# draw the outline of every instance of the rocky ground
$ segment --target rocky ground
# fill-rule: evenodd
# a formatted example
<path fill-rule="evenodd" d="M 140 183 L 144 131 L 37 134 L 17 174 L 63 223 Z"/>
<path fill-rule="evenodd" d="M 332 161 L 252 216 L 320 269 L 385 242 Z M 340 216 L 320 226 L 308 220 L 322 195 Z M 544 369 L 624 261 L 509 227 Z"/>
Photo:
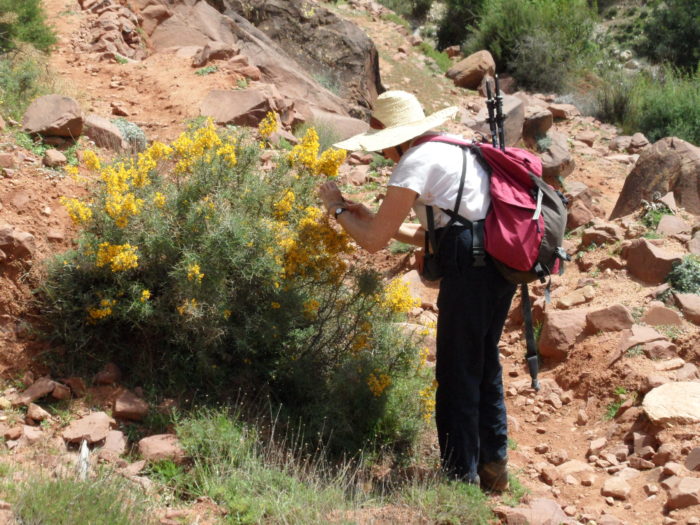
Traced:
<path fill-rule="evenodd" d="M 672 220 L 662 222 L 655 239 L 641 240 L 646 230 L 638 221 L 638 212 L 610 222 L 626 178 L 648 146 L 641 137 L 622 139 L 615 128 L 565 110 L 550 129 L 562 136 L 569 156 L 565 187 L 574 200 L 572 232 L 565 247 L 576 259 L 562 276 L 552 277 L 552 302 L 545 303 L 542 285 L 533 286 L 535 316 L 541 327 L 542 390 L 533 392 L 524 363 L 524 348 L 517 299 L 501 342 L 511 437 L 510 465 L 529 493 L 517 509 L 492 501 L 506 523 L 700 524 L 700 373 L 700 314 L 697 297 L 664 295 L 663 279 L 672 262 L 688 252 L 699 253 L 698 217 L 680 208 Z M 75 231 L 58 199 L 83 193 L 85 185 L 46 165 L 42 156 L 15 145 L 10 122 L 0 133 L 0 255 L 0 362 L 0 430 L 9 453 L 0 455 L 2 463 L 74 468 L 77 442 L 86 435 L 101 460 L 115 463 L 121 472 L 147 488 L 151 481 L 139 474 L 148 459 L 179 456 L 182 452 L 167 432 L 129 443 L 125 427 L 143 420 L 149 409 L 142 392 L 123 389 L 118 368 L 108 368 L 94 378 L 50 378 L 34 359 L 48 348 L 34 339 L 28 327 L 32 319 L 31 287 L 40 273 L 40 261 L 69 247 Z M 207 91 L 237 84 L 240 74 L 223 69 L 209 75 L 194 75 L 190 59 L 157 52 L 135 62 L 97 61 L 79 45 L 90 40 L 91 16 L 74 0 L 44 0 L 60 39 L 50 64 L 86 110 L 107 118 L 119 114 L 142 126 L 151 140 L 172 140 L 183 130 L 187 119 L 198 117 L 200 103 Z M 358 2 L 339 6 L 335 11 L 359 25 L 376 43 L 384 86 L 414 91 L 430 110 L 454 104 L 463 108 L 460 122 L 449 123 L 449 130 L 470 134 L 464 123 L 478 119 L 484 100 L 473 91 L 455 87 L 417 48 L 407 29 L 382 19 L 380 6 Z M 389 274 L 401 273 L 423 302 L 413 314 L 412 322 L 425 324 L 435 319 L 437 291 L 422 282 L 410 265 L 410 255 L 376 254 L 374 264 Z M 362 183 L 384 183 L 386 175 L 370 175 L 366 160 L 344 167 L 343 181 L 356 198 L 376 202 L 376 192 L 362 192 Z M 216 505 L 201 501 L 184 511 L 162 510 L 162 523 L 174 522 L 180 512 L 193 519 L 216 520 Z M 533 111 L 556 111 L 554 95 L 519 94 Z M 379 514 L 363 514 L 355 518 L 364 523 L 394 523 L 403 515 L 386 508 Z M 52 397 L 65 403 L 65 412 L 46 413 L 41 404 Z M 127 447 L 136 447 L 144 460 L 130 464 L 122 458 Z M 23 276 L 27 262 L 32 267 L 28 277 Z"/>

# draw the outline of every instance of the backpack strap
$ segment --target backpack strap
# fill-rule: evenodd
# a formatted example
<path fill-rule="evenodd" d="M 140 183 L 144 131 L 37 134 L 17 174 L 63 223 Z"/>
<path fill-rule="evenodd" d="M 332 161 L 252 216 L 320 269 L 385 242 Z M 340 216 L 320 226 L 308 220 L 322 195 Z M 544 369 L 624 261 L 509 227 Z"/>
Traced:
<path fill-rule="evenodd" d="M 524 320 L 524 328 L 526 343 L 526 360 L 531 378 L 531 386 L 534 390 L 539 391 L 540 385 L 537 377 L 539 369 L 539 362 L 537 344 L 535 340 L 530 298 L 527 283 L 521 284 L 521 303 Z"/>
<path fill-rule="evenodd" d="M 452 226 L 455 222 L 466 222 L 467 226 L 471 226 L 471 222 L 463 218 L 457 213 L 461 204 L 462 197 L 466 175 L 467 153 L 463 147 L 463 161 L 459 188 L 454 210 L 441 210 L 450 216 L 450 220 L 441 233 L 440 238 L 436 242 L 434 222 L 433 207 L 426 205 L 426 212 L 428 227 L 425 239 L 426 252 L 428 254 L 429 242 L 432 249 L 432 253 L 436 254 L 448 228 Z"/>

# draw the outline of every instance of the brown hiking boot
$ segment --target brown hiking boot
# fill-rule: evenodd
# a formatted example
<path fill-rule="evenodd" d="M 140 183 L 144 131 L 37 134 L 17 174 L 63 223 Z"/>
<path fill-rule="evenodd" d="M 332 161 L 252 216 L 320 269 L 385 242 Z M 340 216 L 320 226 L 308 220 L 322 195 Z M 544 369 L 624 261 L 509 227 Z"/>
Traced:
<path fill-rule="evenodd" d="M 505 491 L 508 487 L 508 481 L 507 458 L 502 460 L 481 465 L 478 470 L 478 474 L 481 482 L 481 487 L 486 490 L 500 492 Z"/>

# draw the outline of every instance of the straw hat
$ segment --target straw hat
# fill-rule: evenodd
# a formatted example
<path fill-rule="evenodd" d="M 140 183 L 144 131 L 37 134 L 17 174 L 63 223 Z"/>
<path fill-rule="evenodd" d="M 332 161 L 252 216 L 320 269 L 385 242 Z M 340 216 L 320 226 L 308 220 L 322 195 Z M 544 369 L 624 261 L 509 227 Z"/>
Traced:
<path fill-rule="evenodd" d="M 449 107 L 436 112 L 426 117 L 421 105 L 413 94 L 403 91 L 396 90 L 384 92 L 377 98 L 372 116 L 372 120 L 379 121 L 384 127 L 380 129 L 372 129 L 335 144 L 334 147 L 351 151 L 361 150 L 370 152 L 377 151 L 399 145 L 426 132 L 442 124 L 454 116 L 458 110 L 456 106 Z"/>

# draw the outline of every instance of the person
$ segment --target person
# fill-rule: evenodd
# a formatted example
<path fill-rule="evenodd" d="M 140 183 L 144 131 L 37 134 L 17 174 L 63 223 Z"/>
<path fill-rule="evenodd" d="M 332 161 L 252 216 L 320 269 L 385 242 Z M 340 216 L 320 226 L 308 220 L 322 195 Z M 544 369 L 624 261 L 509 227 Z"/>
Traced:
<path fill-rule="evenodd" d="M 318 193 L 327 210 L 359 246 L 372 253 L 384 248 L 393 239 L 419 246 L 424 244 L 428 206 L 432 206 L 437 236 L 441 238 L 436 257 L 443 276 L 440 283 L 438 305 L 436 373 L 437 384 L 435 413 L 442 467 L 449 476 L 491 490 L 504 490 L 507 486 L 507 424 L 498 344 L 515 289 L 513 285 L 504 279 L 487 256 L 484 265 L 473 265 L 472 230 L 469 224 L 450 222 L 450 217 L 440 209 L 455 208 L 462 170 L 462 163 L 466 161 L 466 175 L 458 214 L 470 221 L 483 220 L 490 205 L 488 174 L 469 151 L 452 144 L 416 141 L 419 137 L 438 133 L 430 132 L 455 115 L 457 107 L 450 107 L 426 116 L 420 103 L 413 94 L 401 91 L 386 91 L 377 98 L 371 117 L 370 130 L 333 145 L 338 148 L 354 151 L 380 152 L 397 163 L 389 179 L 385 197 L 376 214 L 363 205 L 346 200 L 334 181 L 319 185 Z M 421 224 L 405 222 L 412 207 Z M 416 262 L 421 270 L 422 260 L 419 251 Z"/>

